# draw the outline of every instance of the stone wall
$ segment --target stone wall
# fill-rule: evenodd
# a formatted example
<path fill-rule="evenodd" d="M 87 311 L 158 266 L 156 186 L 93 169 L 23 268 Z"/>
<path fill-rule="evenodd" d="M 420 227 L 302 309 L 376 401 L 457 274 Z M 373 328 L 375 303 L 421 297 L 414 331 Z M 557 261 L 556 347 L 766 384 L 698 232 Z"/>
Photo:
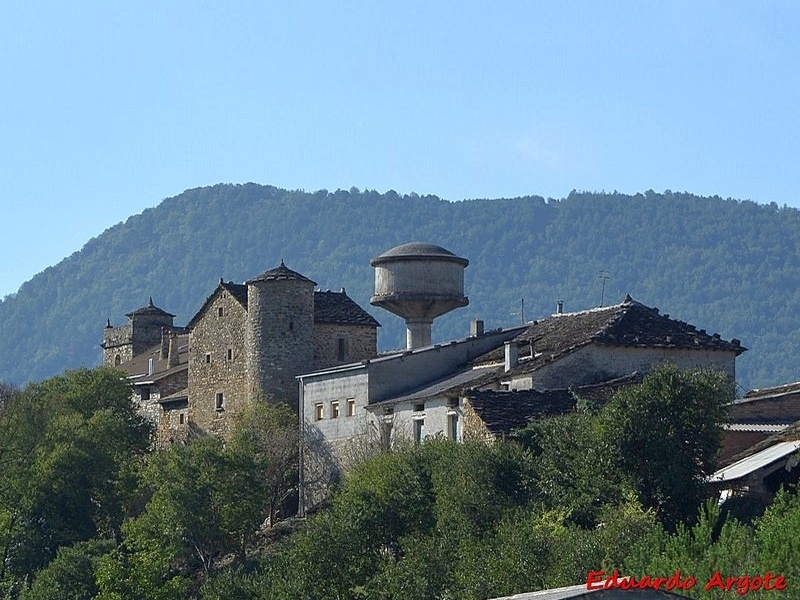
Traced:
<path fill-rule="evenodd" d="M 377 354 L 377 332 L 376 327 L 365 325 L 326 324 L 314 323 L 314 370 L 320 370 L 335 366 L 374 358 Z"/>
<path fill-rule="evenodd" d="M 195 323 L 191 334 L 189 348 L 189 375 L 190 389 L 189 420 L 202 432 L 227 435 L 238 411 L 253 398 L 249 385 L 246 368 L 248 363 L 244 341 L 247 316 L 245 309 L 228 291 L 220 287 L 216 291 Z"/>
<path fill-rule="evenodd" d="M 133 358 L 133 347 L 131 341 L 132 330 L 130 324 L 122 326 L 114 327 L 107 327 L 104 329 L 103 352 L 103 364 L 107 366 L 118 366 L 122 363 L 129 361 Z"/>
<path fill-rule="evenodd" d="M 511 382 L 511 389 L 536 389 L 542 391 L 589 384 L 629 374 L 635 371 L 645 374 L 652 371 L 658 365 L 669 362 L 683 369 L 698 368 L 708 368 L 720 371 L 735 378 L 735 352 L 730 352 L 698 349 L 646 348 L 607 346 L 590 344 L 539 368 L 534 372 L 532 382 L 530 375 L 521 376 Z"/>

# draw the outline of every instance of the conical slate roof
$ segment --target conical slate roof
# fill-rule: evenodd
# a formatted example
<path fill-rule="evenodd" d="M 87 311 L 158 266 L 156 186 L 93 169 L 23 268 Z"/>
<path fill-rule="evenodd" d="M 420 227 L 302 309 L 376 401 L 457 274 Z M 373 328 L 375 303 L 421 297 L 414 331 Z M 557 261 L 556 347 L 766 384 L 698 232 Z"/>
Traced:
<path fill-rule="evenodd" d="M 144 316 L 146 315 L 151 316 L 155 315 L 172 317 L 176 316 L 163 310 L 155 306 L 153 302 L 152 297 L 150 297 L 148 305 L 144 307 L 138 309 L 125 315 L 129 317 L 138 316 Z"/>
<path fill-rule="evenodd" d="M 247 283 L 266 281 L 288 281 L 292 280 L 299 281 L 304 281 L 316 285 L 316 283 L 302 275 L 286 267 L 282 259 L 282 261 L 278 267 L 271 269 L 260 275 L 248 281 Z"/>

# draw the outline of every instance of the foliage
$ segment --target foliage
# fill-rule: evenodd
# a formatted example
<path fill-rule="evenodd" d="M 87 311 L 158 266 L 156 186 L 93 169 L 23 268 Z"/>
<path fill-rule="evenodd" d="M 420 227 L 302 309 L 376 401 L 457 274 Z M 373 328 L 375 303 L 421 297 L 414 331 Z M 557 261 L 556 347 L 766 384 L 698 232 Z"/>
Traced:
<path fill-rule="evenodd" d="M 600 445 L 608 460 L 601 463 L 605 472 L 617 474 L 634 490 L 642 504 L 655 510 L 664 524 L 671 527 L 692 517 L 705 494 L 703 478 L 713 472 L 721 436 L 721 426 L 726 420 L 726 405 L 733 400 L 732 382 L 723 374 L 700 369 L 682 370 L 674 365 L 664 365 L 645 377 L 641 385 L 631 386 L 618 391 L 599 416 Z"/>
<path fill-rule="evenodd" d="M 96 571 L 100 558 L 113 549 L 115 545 L 113 540 L 102 538 L 94 538 L 88 541 L 78 542 L 70 546 L 63 546 L 59 549 L 55 558 L 43 569 L 37 573 L 32 585 L 22 593 L 21 600 L 62 600 L 66 598 L 73 600 L 91 600 L 99 591 L 96 582 Z"/>
<path fill-rule="evenodd" d="M 266 516 L 273 525 L 278 517 L 279 508 L 292 496 L 296 494 L 299 463 L 299 430 L 296 413 L 286 404 L 274 405 L 259 401 L 248 405 L 237 417 L 237 421 L 231 433 L 230 450 L 244 462 L 252 461 L 262 490 L 264 494 L 263 498 L 268 509 Z"/>
<path fill-rule="evenodd" d="M 3 463 L 3 476 L 0 481 L 0 579 L 9 576 L 21 580 L 29 577 L 53 559 L 60 548 L 98 536 L 112 538 L 118 534 L 134 489 L 137 458 L 143 455 L 149 446 L 150 427 L 135 411 L 132 405 L 130 388 L 114 370 L 100 368 L 74 371 L 25 388 L 9 405 L 0 419 L 0 459 Z"/>
<path fill-rule="evenodd" d="M 373 280 L 368 260 L 395 245 L 415 239 L 430 240 L 470 259 L 465 281 L 471 307 L 436 320 L 435 342 L 464 336 L 468 318 L 483 317 L 488 328 L 508 325 L 524 297 L 527 319 L 552 313 L 557 299 L 564 299 L 567 311 L 596 307 L 600 301 L 600 269 L 611 273 L 605 289 L 606 303 L 620 301 L 626 293 L 651 306 L 659 306 L 683 320 L 741 339 L 750 350 L 738 360 L 737 373 L 744 387 L 773 385 L 795 380 L 793 351 L 800 343 L 800 328 L 794 310 L 800 300 L 800 275 L 797 270 L 800 248 L 800 213 L 795 209 L 679 193 L 607 194 L 574 192 L 559 200 L 536 197 L 448 202 L 437 197 L 352 190 L 305 192 L 250 184 L 224 185 L 187 190 L 89 240 L 81 250 L 36 276 L 0 304 L 0 378 L 18 384 L 55 375 L 67 367 L 98 362 L 97 339 L 107 318 L 118 324 L 127 312 L 145 304 L 149 295 L 186 324 L 222 274 L 227 280 L 244 281 L 285 259 L 288 265 L 330 289 L 345 285 L 350 296 L 373 312 L 382 323 L 382 348 L 402 346 L 403 321 L 368 305 Z"/>

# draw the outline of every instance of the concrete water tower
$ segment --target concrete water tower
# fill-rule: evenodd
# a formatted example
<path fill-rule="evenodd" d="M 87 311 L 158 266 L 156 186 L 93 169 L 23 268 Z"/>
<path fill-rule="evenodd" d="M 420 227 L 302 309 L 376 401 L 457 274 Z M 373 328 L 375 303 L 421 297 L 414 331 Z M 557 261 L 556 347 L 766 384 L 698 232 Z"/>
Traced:
<path fill-rule="evenodd" d="M 407 328 L 407 348 L 411 349 L 431 345 L 431 329 L 433 319 L 454 309 L 468 305 L 468 298 L 464 296 L 464 271 L 469 261 L 437 245 L 420 242 L 411 242 L 392 248 L 370 261 L 375 270 L 375 291 L 370 300 L 371 304 L 385 309 L 405 319 Z"/>

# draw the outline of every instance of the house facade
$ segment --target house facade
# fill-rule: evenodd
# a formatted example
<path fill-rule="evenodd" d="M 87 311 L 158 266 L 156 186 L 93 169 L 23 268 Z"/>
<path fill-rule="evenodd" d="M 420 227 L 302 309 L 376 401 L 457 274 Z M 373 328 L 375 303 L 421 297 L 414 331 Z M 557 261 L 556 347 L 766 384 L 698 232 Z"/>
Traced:
<path fill-rule="evenodd" d="M 322 463 L 347 469 L 368 445 L 388 446 L 403 439 L 416 444 L 427 438 L 440 437 L 453 440 L 492 439 L 506 435 L 535 417 L 574 411 L 576 390 L 590 394 L 635 380 L 666 362 L 685 368 L 709 368 L 735 377 L 735 358 L 745 350 L 738 340 L 727 341 L 628 298 L 618 305 L 572 313 L 562 313 L 512 329 L 484 333 L 478 325 L 470 337 L 447 344 L 426 347 L 300 376 L 300 405 L 304 437 L 317 452 L 329 453 Z M 321 480 L 311 467 L 321 461 L 307 455 L 305 501 L 309 507 L 318 499 L 322 488 L 314 488 L 310 482 Z"/>

